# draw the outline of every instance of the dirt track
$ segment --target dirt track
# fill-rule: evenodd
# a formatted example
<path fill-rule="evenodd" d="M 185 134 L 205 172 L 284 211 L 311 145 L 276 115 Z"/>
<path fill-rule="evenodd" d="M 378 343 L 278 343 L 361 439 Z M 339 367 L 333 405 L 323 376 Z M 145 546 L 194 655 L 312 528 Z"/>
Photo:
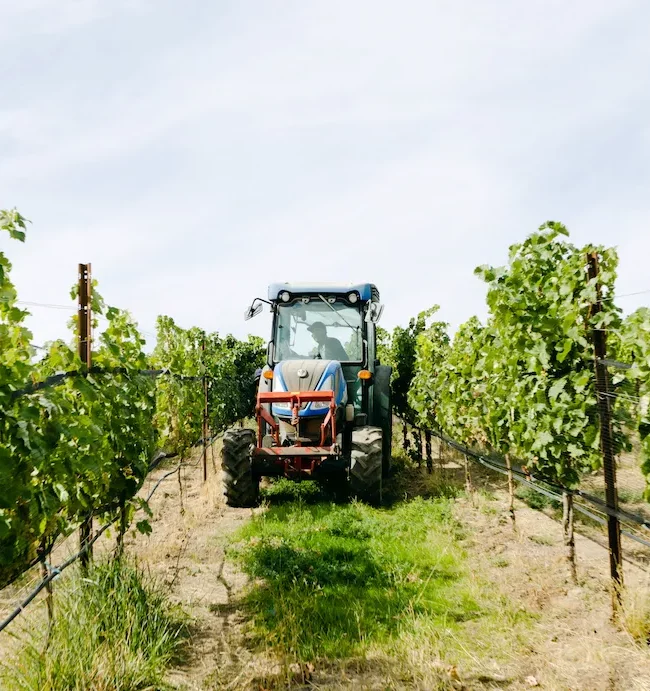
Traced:
<path fill-rule="evenodd" d="M 577 536 L 579 585 L 572 584 L 565 560 L 561 526 L 554 520 L 517 502 L 515 530 L 507 518 L 504 482 L 485 476 L 474 478 L 479 490 L 470 498 L 463 496 L 455 501 L 456 516 L 466 530 L 465 546 L 470 567 L 491 583 L 495 593 L 503 593 L 536 619 L 524 648 L 511 651 L 508 664 L 498 666 L 478 650 L 469 651 L 476 660 L 472 674 L 463 680 L 463 670 L 445 662 L 442 670 L 448 677 L 441 689 L 525 689 L 530 688 L 611 691 L 650 690 L 650 653 L 609 622 L 608 561 L 606 550 L 585 538 Z M 173 597 L 191 617 L 190 634 L 185 656 L 168 675 L 169 684 L 181 690 L 286 688 L 288 678 L 291 688 L 352 689 L 386 689 L 419 688 L 402 680 L 400 663 L 390 658 L 318 662 L 313 670 L 285 669 L 265 651 L 256 651 L 248 644 L 246 617 L 239 605 L 248 579 L 224 554 L 230 537 L 254 514 L 253 510 L 225 508 L 217 468 L 208 460 L 208 482 L 203 485 L 201 468 L 196 458 L 181 471 L 182 494 L 176 474 L 163 482 L 151 503 L 153 533 L 149 536 L 130 534 L 125 545 L 148 570 L 168 586 Z M 647 593 L 648 575 L 626 564 L 626 580 L 639 592 Z M 413 470 L 410 475 L 412 491 L 430 491 L 432 481 L 425 471 Z M 444 471 L 447 482 L 463 482 L 463 471 L 450 461 Z M 159 469 L 145 482 L 145 494 L 168 469 Z M 114 536 L 98 544 L 98 553 L 113 547 Z M 440 666 L 440 660 L 423 660 L 421 664 Z"/>
<path fill-rule="evenodd" d="M 496 676 L 491 672 L 478 687 L 475 682 L 465 688 L 532 688 L 533 681 L 547 689 L 650 689 L 650 655 L 610 623 L 607 583 L 607 553 L 587 538 L 577 537 L 579 585 L 572 584 L 565 562 L 561 527 L 556 521 L 518 502 L 516 531 L 505 517 L 505 492 L 489 478 L 477 479 L 486 488 L 472 499 L 460 498 L 455 502 L 458 519 L 467 527 L 466 545 L 471 563 L 481 570 L 498 591 L 505 592 L 538 618 L 526 650 L 512 651 L 512 664 Z M 183 491 L 182 502 L 177 479 L 167 480 L 152 502 L 154 516 L 152 536 L 131 538 L 131 547 L 146 566 L 168 584 L 174 597 L 192 617 L 192 637 L 186 658 L 169 676 L 169 682 L 185 689 L 225 688 L 266 688 L 274 678 L 279 682 L 278 662 L 247 648 L 245 619 L 237 604 L 247 579 L 223 554 L 230 537 L 254 512 L 224 507 L 218 473 L 209 460 L 209 480 L 203 486 L 200 466 L 186 466 L 182 476 Z M 337 667 L 336 673 L 327 665 L 315 671 L 310 688 L 403 688 L 385 672 L 385 660 L 381 672 L 366 664 Z M 647 574 L 628 566 L 625 577 L 637 586 L 647 586 Z M 449 462 L 446 477 L 461 476 L 461 471 Z M 450 677 L 449 688 L 463 688 L 463 684 Z"/>

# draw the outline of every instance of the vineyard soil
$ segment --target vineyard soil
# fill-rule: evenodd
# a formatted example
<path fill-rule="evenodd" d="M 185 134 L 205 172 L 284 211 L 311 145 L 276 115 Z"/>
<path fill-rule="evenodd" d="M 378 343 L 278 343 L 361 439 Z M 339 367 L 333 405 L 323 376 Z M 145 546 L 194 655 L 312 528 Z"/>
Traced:
<path fill-rule="evenodd" d="M 529 614 L 532 621 L 524 646 L 508 649 L 514 643 L 505 620 L 500 663 L 480 647 L 458 654 L 457 642 L 440 640 L 436 651 L 418 651 L 417 659 L 407 661 L 420 667 L 420 676 L 407 673 L 404 659 L 368 655 L 368 659 L 331 659 L 306 666 L 284 665 L 268 651 L 260 652 L 250 645 L 248 618 L 241 604 L 248 582 L 233 560 L 224 557 L 224 547 L 256 511 L 225 508 L 216 477 L 212 476 L 206 488 L 201 486 L 199 468 L 185 474 L 184 518 L 179 518 L 180 506 L 177 482 L 172 482 L 154 504 L 155 519 L 152 537 L 137 536 L 137 554 L 170 583 L 174 594 L 194 619 L 194 635 L 185 664 L 172 672 L 168 680 L 184 689 L 219 688 L 284 688 L 288 680 L 293 688 L 371 689 L 428 688 L 433 679 L 441 688 L 494 689 L 532 689 L 535 683 L 546 689 L 650 689 L 650 654 L 628 634 L 616 629 L 609 621 L 609 593 L 607 589 L 607 553 L 587 538 L 577 537 L 579 585 L 573 585 L 565 563 L 560 524 L 518 501 L 516 534 L 506 519 L 507 494 L 497 478 L 474 473 L 478 490 L 471 499 L 461 495 L 454 501 L 455 517 L 465 529 L 463 545 L 467 552 L 469 567 L 490 585 L 495 599 L 505 594 L 514 606 Z M 437 474 L 432 480 L 415 468 L 395 479 L 400 494 L 428 494 L 441 491 Z M 445 484 L 462 486 L 463 472 L 452 460 L 444 468 Z M 626 567 L 627 582 L 634 587 L 646 578 L 642 571 Z"/>
<path fill-rule="evenodd" d="M 561 524 L 517 500 L 515 531 L 506 516 L 507 496 L 502 479 L 473 471 L 476 492 L 470 498 L 461 492 L 465 472 L 451 457 L 430 476 L 416 468 L 404 470 L 390 481 L 389 493 L 408 502 L 417 496 L 456 495 L 452 500 L 454 517 L 460 528 L 458 547 L 464 554 L 465 565 L 493 603 L 508 602 L 503 618 L 476 619 L 465 621 L 466 637 L 456 630 L 427 632 L 426 647 L 416 635 L 404 639 L 413 646 L 407 654 L 400 646 L 371 649 L 366 655 L 313 660 L 300 665 L 276 655 L 270 645 L 262 648 L 251 639 L 251 617 L 244 604 L 245 594 L 258 582 L 249 582 L 229 548 L 255 516 L 269 509 L 232 509 L 224 506 L 218 472 L 209 462 L 209 482 L 203 486 L 200 465 L 188 465 L 182 473 L 182 494 L 176 476 L 166 480 L 153 499 L 152 535 L 130 535 L 126 546 L 150 572 L 160 578 L 191 618 L 191 635 L 181 662 L 166 674 L 170 687 L 184 690 L 301 688 L 342 689 L 506 689 L 637 690 L 650 689 L 650 656 L 648 649 L 610 623 L 606 551 L 586 538 L 577 537 L 579 585 L 573 585 L 565 562 Z M 645 573 L 626 565 L 626 580 L 632 587 L 645 582 Z M 160 470 L 147 480 L 144 492 L 166 471 Z"/>

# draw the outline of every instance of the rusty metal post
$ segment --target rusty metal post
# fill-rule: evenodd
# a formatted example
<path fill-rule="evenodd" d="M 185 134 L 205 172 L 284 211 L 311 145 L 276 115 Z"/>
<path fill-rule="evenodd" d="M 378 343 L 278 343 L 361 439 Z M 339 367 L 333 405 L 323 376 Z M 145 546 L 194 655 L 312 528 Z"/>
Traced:
<path fill-rule="evenodd" d="M 603 459 L 606 499 L 606 505 L 609 510 L 607 519 L 610 560 L 610 572 L 614 587 L 613 603 L 615 612 L 621 603 L 621 588 L 623 584 L 621 538 L 619 518 L 611 513 L 618 511 L 618 499 L 611 414 L 609 372 L 603 361 L 606 357 L 606 332 L 601 329 L 593 328 L 592 335 L 594 346 L 597 404 L 600 420 L 600 440 Z M 593 252 L 587 255 L 589 280 L 596 279 L 597 302 L 592 305 L 590 317 L 602 312 L 601 287 L 598 281 L 599 268 L 597 252 Z"/>
<path fill-rule="evenodd" d="M 205 356 L 206 344 L 204 335 L 202 345 L 203 377 L 203 395 L 204 399 L 203 416 L 203 425 L 202 429 L 203 439 L 203 451 L 202 455 L 203 469 L 203 481 L 207 482 L 207 451 L 208 429 L 208 384 L 205 366 Z"/>
<path fill-rule="evenodd" d="M 427 470 L 430 475 L 433 471 L 432 446 L 432 435 L 430 430 L 425 430 L 425 442 L 426 464 Z"/>
<path fill-rule="evenodd" d="M 54 614 L 53 591 L 52 582 L 50 581 L 46 586 L 46 590 L 47 594 L 46 599 L 48 618 L 48 633 L 47 638 L 49 643 L 50 632 L 54 623 Z M 50 572 L 46 562 L 47 553 L 43 541 L 37 551 L 41 567 L 41 578 L 44 580 L 49 577 Z"/>
<path fill-rule="evenodd" d="M 509 498 L 508 505 L 508 511 L 512 526 L 516 526 L 516 518 L 514 506 L 514 479 L 512 469 L 512 464 L 510 454 L 505 454 L 505 459 L 507 471 L 508 489 L 508 494 Z"/>
<path fill-rule="evenodd" d="M 81 362 L 89 369 L 92 365 L 92 312 L 91 308 L 92 290 L 91 264 L 79 264 L 78 271 L 78 352 Z M 82 521 L 79 530 L 80 550 L 90 542 L 92 534 L 92 513 Z M 92 545 L 80 556 L 81 567 L 86 570 L 92 557 Z"/>

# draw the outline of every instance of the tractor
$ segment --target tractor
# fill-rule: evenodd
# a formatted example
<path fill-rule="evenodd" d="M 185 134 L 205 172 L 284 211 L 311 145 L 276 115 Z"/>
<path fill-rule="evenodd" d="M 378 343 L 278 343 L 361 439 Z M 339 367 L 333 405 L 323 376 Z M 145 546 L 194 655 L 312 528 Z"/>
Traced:
<path fill-rule="evenodd" d="M 267 350 L 267 361 L 260 374 L 256 403 L 256 429 L 232 428 L 224 433 L 222 456 L 224 491 L 228 506 L 249 507 L 258 504 L 260 479 L 266 475 L 293 479 L 312 478 L 370 502 L 381 501 L 382 479 L 391 470 L 392 416 L 390 393 L 391 367 L 381 364 L 377 358 L 376 325 L 383 311 L 376 286 L 370 283 L 343 285 L 278 283 L 268 286 L 268 301 L 257 297 L 245 313 L 246 320 L 256 317 L 268 304 L 272 315 L 272 334 Z"/>

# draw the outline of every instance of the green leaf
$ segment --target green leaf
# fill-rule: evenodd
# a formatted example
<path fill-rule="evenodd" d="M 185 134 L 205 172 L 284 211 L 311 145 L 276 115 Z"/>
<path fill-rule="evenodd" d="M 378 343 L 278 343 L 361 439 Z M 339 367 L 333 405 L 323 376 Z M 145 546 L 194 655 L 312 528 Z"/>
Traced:
<path fill-rule="evenodd" d="M 567 382 L 566 378 L 562 378 L 553 383 L 554 384 L 550 387 L 548 395 L 550 400 L 556 400 L 561 392 L 563 391 L 565 387 Z"/>
<path fill-rule="evenodd" d="M 136 529 L 142 534 L 148 535 L 152 533 L 152 528 L 148 520 L 141 520 L 136 523 Z"/>
<path fill-rule="evenodd" d="M 564 339 L 561 350 L 558 353 L 557 358 L 560 363 L 564 362 L 564 361 L 570 352 L 573 346 L 573 341 L 570 339 Z"/>

